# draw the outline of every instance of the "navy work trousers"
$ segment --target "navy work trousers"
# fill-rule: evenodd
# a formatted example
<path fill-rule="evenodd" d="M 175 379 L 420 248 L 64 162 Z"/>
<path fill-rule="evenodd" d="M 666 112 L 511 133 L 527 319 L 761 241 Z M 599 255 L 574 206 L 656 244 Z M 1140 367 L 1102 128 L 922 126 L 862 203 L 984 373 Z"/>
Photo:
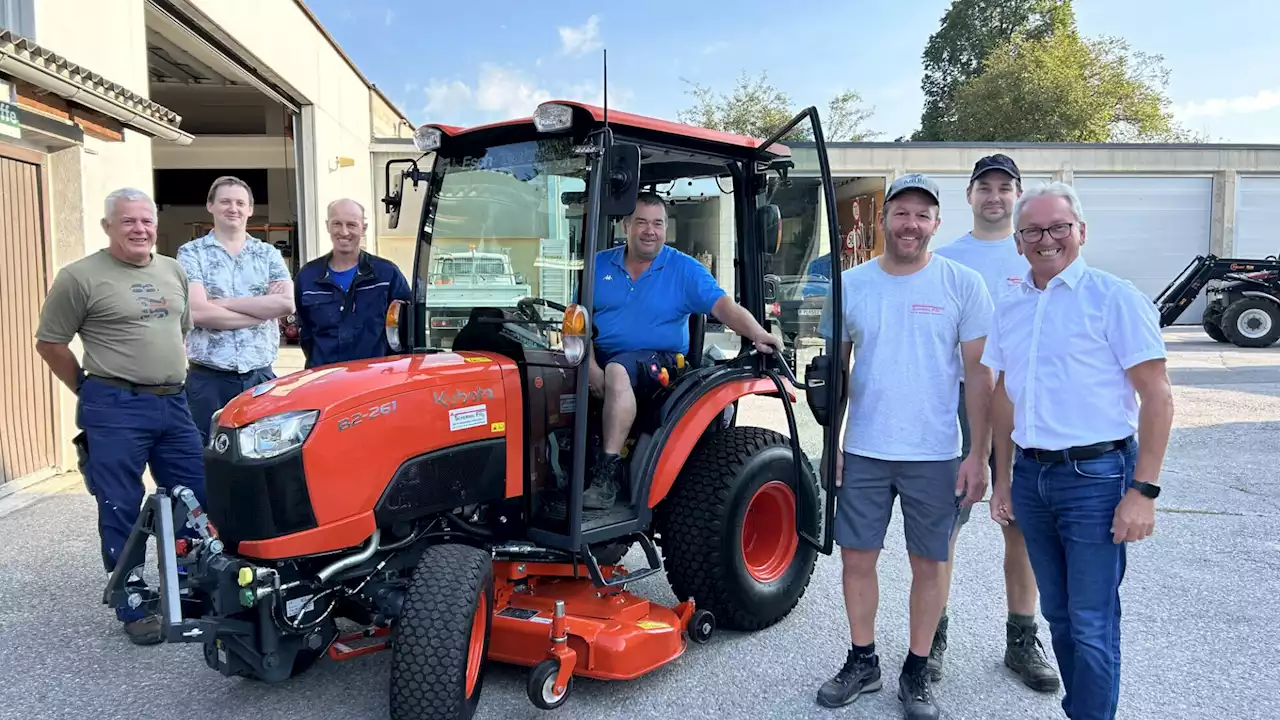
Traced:
<path fill-rule="evenodd" d="M 212 415 L 241 393 L 257 385 L 277 378 L 271 367 L 261 368 L 242 373 L 215 369 L 191 363 L 187 380 L 187 398 L 191 413 L 204 445 L 208 444 Z"/>
<path fill-rule="evenodd" d="M 156 486 L 167 490 L 179 484 L 192 489 L 201 505 L 205 504 L 203 449 L 184 394 L 157 395 L 113 386 L 89 377 L 82 384 L 78 394 L 77 424 L 84 433 L 84 455 L 80 464 L 87 488 L 97 501 L 102 558 L 107 573 L 114 571 L 121 552 L 139 517 L 144 494 L 142 475 L 148 465 Z M 145 612 L 122 607 L 116 609 L 118 618 L 124 622 L 140 619 Z M 181 529 L 186 510 L 180 505 L 175 508 L 175 526 Z"/>
<path fill-rule="evenodd" d="M 1133 483 L 1138 444 L 1130 439 L 1124 447 L 1089 460 L 1043 463 L 1019 455 L 1014 463 L 1011 494 L 1013 509 L 1026 539 L 1027 549 L 1041 595 L 1041 609 L 1050 627 L 1053 645 L 1065 691 L 1061 707 L 1071 720 L 1111 720 L 1116 717 L 1121 680 L 1121 603 L 1119 591 L 1126 569 L 1126 544 L 1113 542 L 1112 526 L 1116 508 Z"/>

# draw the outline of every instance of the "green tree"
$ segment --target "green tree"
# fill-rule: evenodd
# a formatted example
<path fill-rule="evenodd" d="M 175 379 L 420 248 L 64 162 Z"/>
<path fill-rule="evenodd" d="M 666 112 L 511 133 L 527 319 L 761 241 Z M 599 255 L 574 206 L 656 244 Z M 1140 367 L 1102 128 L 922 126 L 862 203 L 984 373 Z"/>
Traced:
<path fill-rule="evenodd" d="M 770 137 L 792 119 L 803 107 L 794 105 L 790 97 L 771 83 L 763 72 L 753 80 L 744 72 L 739 78 L 731 94 L 716 93 L 710 88 L 684 80 L 694 87 L 687 92 L 694 98 L 693 106 L 678 111 L 678 120 L 687 124 L 764 139 Z M 873 109 L 863 107 L 861 96 L 853 90 L 847 90 L 831 99 L 825 112 L 819 113 L 825 139 L 829 141 L 863 141 L 881 135 L 864 127 L 864 123 L 873 114 Z M 803 122 L 785 137 L 786 141 L 813 141 L 812 129 L 809 123 Z"/>
<path fill-rule="evenodd" d="M 1047 38 L 1062 30 L 1073 30 L 1074 15 L 1070 0 L 955 0 L 942 18 L 939 30 L 930 37 L 923 55 L 924 76 L 921 83 L 925 99 L 920 128 L 913 136 L 913 140 L 940 141 L 964 139 L 956 136 L 954 128 L 955 115 L 954 96 L 958 87 L 981 73 L 984 64 L 993 51 L 1019 34 L 1032 40 Z"/>
<path fill-rule="evenodd" d="M 1164 90 L 1169 77 L 1160 56 L 1131 51 L 1127 43 L 1118 38 L 1083 39 L 1073 31 L 1039 39 L 1019 35 L 995 49 L 985 63 L 980 74 L 957 87 L 954 97 L 954 117 L 948 139 L 975 141 L 1080 142 L 1187 142 L 1201 139 L 1175 123 Z"/>

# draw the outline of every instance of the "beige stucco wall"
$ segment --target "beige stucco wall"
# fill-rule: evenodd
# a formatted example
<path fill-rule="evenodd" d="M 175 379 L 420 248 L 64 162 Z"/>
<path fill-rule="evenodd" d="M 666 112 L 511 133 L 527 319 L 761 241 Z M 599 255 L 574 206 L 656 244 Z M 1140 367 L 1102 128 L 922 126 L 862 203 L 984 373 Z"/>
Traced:
<path fill-rule="evenodd" d="M 330 201 L 342 197 L 351 197 L 371 209 L 375 200 L 370 182 L 370 144 L 372 136 L 370 90 L 296 4 L 288 0 L 190 0 L 190 2 L 302 95 L 314 107 L 315 177 L 315 203 L 310 220 L 315 231 L 307 239 L 306 257 L 314 257 L 328 250 L 329 242 L 324 232 L 325 208 Z M 338 157 L 351 159 L 355 162 L 347 167 L 334 167 Z"/>

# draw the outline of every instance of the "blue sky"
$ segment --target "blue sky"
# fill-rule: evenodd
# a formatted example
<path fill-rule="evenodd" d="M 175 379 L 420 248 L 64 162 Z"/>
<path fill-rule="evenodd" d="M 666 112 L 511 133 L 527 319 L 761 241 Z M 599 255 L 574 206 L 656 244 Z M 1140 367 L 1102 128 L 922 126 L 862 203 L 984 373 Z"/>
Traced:
<path fill-rule="evenodd" d="M 867 124 L 888 141 L 916 129 L 921 109 L 921 54 L 930 34 L 936 30 L 950 0 L 919 0 L 909 3 L 821 0 L 801 2 L 653 0 L 642 4 L 484 0 L 468 3 L 424 3 L 419 0 L 307 0 L 308 5 L 357 65 L 414 122 L 469 124 L 528 114 L 538 102 L 552 97 L 600 102 L 602 48 L 608 48 L 610 107 L 674 120 L 679 109 L 692 103 L 683 78 L 727 92 L 743 70 L 753 75 L 761 70 L 799 106 L 814 104 L 823 110 L 829 98 L 846 88 L 856 89 L 875 112 Z M 1076 18 L 1083 34 L 1124 36 L 1135 50 L 1163 55 L 1170 74 L 1169 95 L 1181 120 L 1222 142 L 1280 143 L 1280 47 L 1272 31 L 1280 22 L 1280 3 L 1275 0 L 1165 0 L 1157 12 L 1148 0 L 1075 0 Z"/>

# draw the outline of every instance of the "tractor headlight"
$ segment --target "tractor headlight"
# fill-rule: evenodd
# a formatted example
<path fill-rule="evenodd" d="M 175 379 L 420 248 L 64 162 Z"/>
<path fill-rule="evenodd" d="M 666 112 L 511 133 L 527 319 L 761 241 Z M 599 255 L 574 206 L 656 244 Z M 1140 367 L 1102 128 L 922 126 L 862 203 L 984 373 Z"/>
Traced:
<path fill-rule="evenodd" d="M 420 151 L 425 153 L 437 150 L 440 147 L 442 134 L 440 128 L 425 126 L 421 126 L 415 130 L 413 137 L 415 147 Z"/>
<path fill-rule="evenodd" d="M 537 106 L 533 115 L 533 121 L 536 129 L 540 132 L 555 132 L 569 129 L 572 125 L 573 108 L 568 105 L 553 103 L 545 103 Z"/>
<path fill-rule="evenodd" d="M 287 412 L 266 417 L 239 429 L 237 435 L 241 456 L 250 459 L 264 459 L 274 457 L 299 447 L 303 444 L 313 429 L 318 418 L 319 410 Z"/>
<path fill-rule="evenodd" d="M 562 324 L 563 347 L 567 359 L 574 365 L 580 364 L 586 358 L 589 339 L 587 335 L 588 316 L 586 310 L 577 304 L 570 304 L 565 311 Z"/>

